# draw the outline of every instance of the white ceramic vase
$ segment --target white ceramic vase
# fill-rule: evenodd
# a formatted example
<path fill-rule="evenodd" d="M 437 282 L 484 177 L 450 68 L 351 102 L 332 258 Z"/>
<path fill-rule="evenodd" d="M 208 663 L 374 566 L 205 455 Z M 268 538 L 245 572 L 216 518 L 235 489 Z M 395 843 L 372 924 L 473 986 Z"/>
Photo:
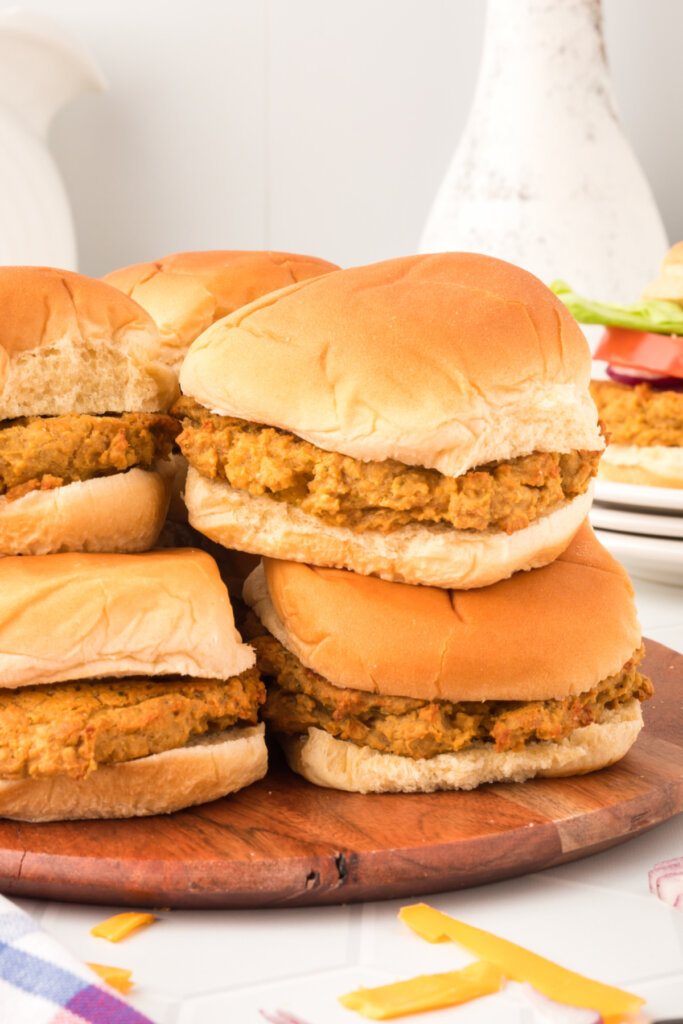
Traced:
<path fill-rule="evenodd" d="M 654 278 L 669 244 L 654 198 L 617 116 L 604 45 L 601 0 L 489 0 L 482 62 L 474 101 L 465 129 L 427 221 L 419 246 L 422 252 L 456 249 L 479 251 L 516 262 L 547 282 L 561 277 L 586 295 L 617 302 L 636 301 L 646 283 Z"/>
<path fill-rule="evenodd" d="M 47 144 L 47 133 L 52 118 L 63 105 L 83 92 L 105 89 L 104 77 L 86 51 L 57 23 L 46 17 L 11 10 L 0 12 L 0 263 L 50 265 L 68 269 L 77 269 L 76 243 L 69 202 L 58 170 Z"/>

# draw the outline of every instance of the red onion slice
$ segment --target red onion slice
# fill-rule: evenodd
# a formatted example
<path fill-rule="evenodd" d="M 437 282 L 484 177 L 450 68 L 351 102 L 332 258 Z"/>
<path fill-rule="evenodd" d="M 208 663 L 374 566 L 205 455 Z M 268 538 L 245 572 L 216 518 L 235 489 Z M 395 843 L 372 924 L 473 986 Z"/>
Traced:
<path fill-rule="evenodd" d="M 540 1014 L 543 1019 L 551 1024 L 603 1024 L 603 1017 L 598 1011 L 557 1002 L 541 993 L 528 982 L 520 983 L 520 988 L 531 1005 Z"/>
<path fill-rule="evenodd" d="M 607 376 L 616 382 L 634 386 L 643 383 L 649 384 L 652 388 L 660 390 L 683 391 L 683 377 L 665 376 L 644 370 L 627 368 L 610 364 L 606 368 Z"/>
<path fill-rule="evenodd" d="M 683 910 L 683 858 L 676 858 L 656 864 L 648 874 L 650 891 L 659 897 L 662 901 L 678 909 Z"/>

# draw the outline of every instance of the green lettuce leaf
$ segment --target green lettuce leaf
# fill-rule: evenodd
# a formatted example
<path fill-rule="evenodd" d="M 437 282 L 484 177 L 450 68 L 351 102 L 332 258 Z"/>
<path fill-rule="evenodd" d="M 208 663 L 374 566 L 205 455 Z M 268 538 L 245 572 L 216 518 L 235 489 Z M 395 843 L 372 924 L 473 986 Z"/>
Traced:
<path fill-rule="evenodd" d="M 557 280 L 550 285 L 551 289 L 562 301 L 578 322 L 590 324 L 601 324 L 628 328 L 655 333 L 683 335 L 683 306 L 676 303 L 662 300 L 645 300 L 630 306 L 621 306 L 589 300 L 577 294 L 564 282 Z"/>

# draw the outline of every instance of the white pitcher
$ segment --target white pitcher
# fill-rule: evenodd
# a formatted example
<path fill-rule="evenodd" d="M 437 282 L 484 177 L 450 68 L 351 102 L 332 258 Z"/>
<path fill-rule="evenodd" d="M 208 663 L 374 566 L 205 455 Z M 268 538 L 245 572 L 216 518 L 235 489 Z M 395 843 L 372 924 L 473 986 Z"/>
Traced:
<path fill-rule="evenodd" d="M 0 264 L 37 264 L 76 269 L 77 263 L 75 236 L 68 199 L 59 172 L 47 146 L 47 131 L 52 118 L 63 105 L 82 93 L 104 89 L 106 85 L 103 75 L 83 47 L 58 24 L 48 18 L 14 10 L 0 12 Z"/>
<path fill-rule="evenodd" d="M 601 0 L 489 0 L 482 63 L 473 105 L 465 129 L 430 214 L 420 242 L 420 252 L 460 249 L 478 251 L 516 262 L 547 282 L 560 277 L 584 294 L 607 301 L 634 303 L 647 283 L 652 280 L 669 245 L 652 193 L 618 119 L 604 47 Z M 648 14 L 643 5 L 644 32 Z"/>

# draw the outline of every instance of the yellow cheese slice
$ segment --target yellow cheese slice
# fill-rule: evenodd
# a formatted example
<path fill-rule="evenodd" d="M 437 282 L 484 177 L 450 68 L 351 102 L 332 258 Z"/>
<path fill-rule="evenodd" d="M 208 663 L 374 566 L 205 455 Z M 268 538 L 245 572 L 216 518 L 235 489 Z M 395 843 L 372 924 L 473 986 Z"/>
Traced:
<path fill-rule="evenodd" d="M 111 917 L 95 926 L 90 930 L 92 935 L 104 938 L 112 942 L 118 942 L 136 930 L 152 922 L 156 919 L 154 915 L 148 913 L 132 912 L 126 912 Z"/>
<path fill-rule="evenodd" d="M 431 975 L 424 975 L 408 980 L 374 988 L 363 988 L 340 997 L 339 1001 L 348 1009 L 354 1010 L 364 1017 L 374 1020 L 383 1020 L 395 1017 L 458 1004 L 499 991 L 503 978 L 502 972 L 492 964 L 478 961 L 461 970 Z"/>
<path fill-rule="evenodd" d="M 123 994 L 128 993 L 134 984 L 131 979 L 132 971 L 123 968 L 107 966 L 93 963 L 86 963 L 91 969 L 108 984 Z"/>
<path fill-rule="evenodd" d="M 398 915 L 414 932 L 432 943 L 449 939 L 463 946 L 475 955 L 496 965 L 508 979 L 520 982 L 528 982 L 541 993 L 558 1002 L 599 1011 L 607 1024 L 618 1024 L 625 1015 L 637 1013 L 646 1000 L 625 991 L 593 980 L 564 968 L 524 948 L 485 931 L 463 923 L 424 904 L 418 904 L 402 908 Z"/>

